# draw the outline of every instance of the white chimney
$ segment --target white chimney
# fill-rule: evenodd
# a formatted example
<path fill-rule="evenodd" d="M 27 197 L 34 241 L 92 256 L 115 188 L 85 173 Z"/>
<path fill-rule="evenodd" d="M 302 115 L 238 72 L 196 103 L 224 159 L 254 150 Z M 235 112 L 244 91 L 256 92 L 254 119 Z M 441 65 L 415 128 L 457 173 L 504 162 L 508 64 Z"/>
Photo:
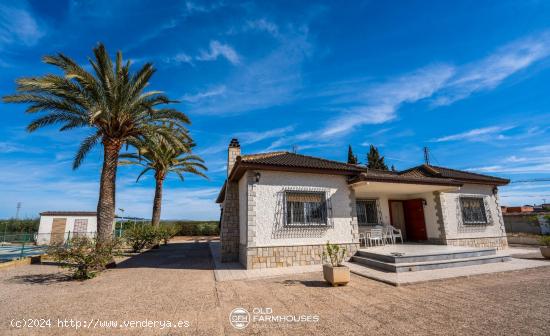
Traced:
<path fill-rule="evenodd" d="M 241 155 L 241 151 L 240 146 L 238 139 L 234 138 L 233 138 L 230 143 L 228 149 L 227 170 L 228 177 L 236 161 L 237 157 Z"/>

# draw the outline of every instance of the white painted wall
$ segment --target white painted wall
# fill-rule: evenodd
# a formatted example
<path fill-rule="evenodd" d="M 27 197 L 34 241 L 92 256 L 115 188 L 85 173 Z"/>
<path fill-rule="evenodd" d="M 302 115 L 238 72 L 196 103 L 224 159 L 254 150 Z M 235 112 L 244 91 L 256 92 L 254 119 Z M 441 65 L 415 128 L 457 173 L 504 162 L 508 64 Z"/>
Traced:
<path fill-rule="evenodd" d="M 238 185 L 239 193 L 239 226 L 240 240 L 240 244 L 247 244 L 247 186 L 248 188 L 247 181 L 247 174 L 244 174 L 239 181 Z"/>
<path fill-rule="evenodd" d="M 76 219 L 88 219 L 87 232 L 97 232 L 97 216 L 41 216 L 40 221 L 37 239 L 37 244 L 49 244 L 52 227 L 53 219 L 56 218 L 66 218 L 65 232 L 74 232 L 74 223 Z"/>
<path fill-rule="evenodd" d="M 267 171 L 260 171 L 261 175 L 260 182 L 254 185 L 256 206 L 255 213 L 256 228 L 255 246 L 259 247 L 272 246 L 290 246 L 324 244 L 328 241 L 332 243 L 352 243 L 352 233 L 350 199 L 350 191 L 345 176 L 317 174 L 298 173 Z M 332 206 L 332 214 L 333 228 L 283 228 L 282 212 L 277 209 L 282 206 L 284 189 L 293 189 L 308 188 L 325 192 Z M 243 234 L 241 229 L 241 239 Z"/>
<path fill-rule="evenodd" d="M 505 235 L 505 231 L 500 207 L 498 201 L 498 197 L 493 194 L 493 186 L 469 184 L 465 184 L 459 191 L 442 193 L 442 205 L 447 236 L 447 239 L 466 238 L 500 237 Z M 490 215 L 488 219 L 492 221 L 487 225 L 477 226 L 468 226 L 460 225 L 461 213 L 460 215 L 459 196 L 461 195 L 483 196 L 487 198 L 487 202 L 489 206 L 486 210 Z"/>

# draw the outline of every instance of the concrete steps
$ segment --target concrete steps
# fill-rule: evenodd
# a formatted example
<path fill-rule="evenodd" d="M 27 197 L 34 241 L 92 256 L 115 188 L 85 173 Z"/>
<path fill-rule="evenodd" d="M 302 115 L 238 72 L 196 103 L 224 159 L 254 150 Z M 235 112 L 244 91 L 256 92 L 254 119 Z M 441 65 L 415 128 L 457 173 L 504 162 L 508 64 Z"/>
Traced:
<path fill-rule="evenodd" d="M 510 256 L 496 253 L 496 249 L 491 248 L 485 249 L 475 249 L 463 251 L 449 251 L 436 253 L 432 253 L 409 255 L 390 255 L 362 250 L 358 251 L 356 255 L 351 258 L 351 262 L 363 265 L 369 267 L 396 273 L 439 269 L 477 265 L 507 261 L 512 260 Z"/>

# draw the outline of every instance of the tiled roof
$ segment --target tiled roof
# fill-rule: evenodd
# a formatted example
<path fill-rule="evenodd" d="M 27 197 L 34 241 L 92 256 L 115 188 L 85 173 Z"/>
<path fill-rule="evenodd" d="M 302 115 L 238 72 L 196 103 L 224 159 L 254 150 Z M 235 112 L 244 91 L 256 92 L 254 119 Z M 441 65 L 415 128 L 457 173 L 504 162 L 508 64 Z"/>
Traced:
<path fill-rule="evenodd" d="M 80 211 L 46 211 L 40 213 L 40 216 L 96 216 L 98 212 Z"/>
<path fill-rule="evenodd" d="M 490 183 L 498 184 L 500 185 L 509 183 L 508 179 L 464 171 L 443 167 L 428 165 L 424 164 L 401 172 L 401 175 L 413 177 L 434 177 L 447 178 L 465 182 Z"/>
<path fill-rule="evenodd" d="M 237 161 L 229 177 L 231 181 L 236 181 L 249 169 L 267 169 L 297 172 L 305 172 L 347 175 L 349 183 L 353 183 L 361 181 L 371 181 L 412 184 L 425 184 L 449 186 L 459 186 L 465 183 L 475 183 L 493 185 L 504 185 L 510 183 L 507 179 L 437 166 L 425 165 L 417 166 L 400 172 L 369 169 L 364 166 L 351 164 L 289 152 L 268 152 L 237 157 Z M 225 182 L 217 199 L 218 204 L 223 202 L 225 186 Z"/>
<path fill-rule="evenodd" d="M 245 155 L 241 157 L 241 162 L 248 163 L 273 166 L 301 168 L 322 169 L 348 171 L 351 173 L 364 171 L 365 168 L 360 167 L 356 165 L 304 155 L 290 152 L 273 152 L 269 153 L 265 153 L 250 155 Z"/>

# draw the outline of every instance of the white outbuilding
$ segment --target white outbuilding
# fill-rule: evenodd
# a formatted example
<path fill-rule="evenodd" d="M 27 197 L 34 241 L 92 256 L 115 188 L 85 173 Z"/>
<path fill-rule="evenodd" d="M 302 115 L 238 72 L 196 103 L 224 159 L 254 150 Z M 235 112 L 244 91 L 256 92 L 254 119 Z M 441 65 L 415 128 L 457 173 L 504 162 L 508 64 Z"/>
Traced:
<path fill-rule="evenodd" d="M 79 211 L 46 211 L 41 213 L 40 214 L 40 222 L 36 240 L 37 244 L 47 244 L 64 241 L 69 237 L 80 236 L 90 236 L 95 235 L 97 228 L 97 212 Z"/>

